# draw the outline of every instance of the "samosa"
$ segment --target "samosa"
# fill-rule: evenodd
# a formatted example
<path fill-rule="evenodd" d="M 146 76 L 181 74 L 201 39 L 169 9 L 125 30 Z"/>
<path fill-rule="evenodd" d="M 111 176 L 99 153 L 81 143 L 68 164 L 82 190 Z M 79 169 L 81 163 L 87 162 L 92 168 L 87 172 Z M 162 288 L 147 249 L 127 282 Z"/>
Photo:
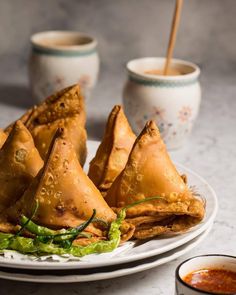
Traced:
<path fill-rule="evenodd" d="M 55 228 L 76 227 L 91 217 L 94 208 L 96 211 L 96 217 L 104 221 L 109 223 L 115 219 L 116 215 L 107 204 L 98 190 L 82 169 L 76 155 L 74 147 L 68 139 L 63 129 L 59 129 L 55 135 L 48 154 L 43 168 L 39 173 L 21 198 L 12 207 L 7 210 L 8 221 L 17 224 L 22 213 L 30 217 L 37 199 L 38 203 L 38 210 L 33 218 L 38 224 L 46 226 L 50 228 Z M 90 224 L 85 230 L 97 237 L 103 237 L 103 232 L 100 226 L 96 224 Z"/>
<path fill-rule="evenodd" d="M 7 138 L 7 134 L 1 129 L 0 130 L 0 150 L 1 148 L 5 142 Z"/>
<path fill-rule="evenodd" d="M 79 85 L 74 85 L 64 89 L 49 97 L 45 101 L 29 110 L 21 117 L 21 119 L 29 130 L 34 138 L 35 144 L 42 158 L 45 159 L 49 147 L 52 139 L 55 133 L 58 128 L 64 128 L 68 134 L 68 137 L 75 147 L 77 155 L 82 166 L 86 159 L 87 152 L 86 145 L 87 133 L 86 135 L 85 124 L 86 119 L 85 104 Z M 12 129 L 12 124 L 4 130 L 7 132 Z"/>
<path fill-rule="evenodd" d="M 43 124 L 41 125 L 39 124 L 30 129 L 35 142 L 35 144 L 39 152 L 43 159 L 45 159 L 48 150 L 52 139 L 55 133 L 58 128 L 64 128 L 65 132 L 68 136 L 68 138 L 74 146 L 75 148 L 78 159 L 82 166 L 84 165 L 86 159 L 87 151 L 86 144 L 87 134 L 85 128 L 81 124 L 81 120 L 78 114 L 73 116 L 56 120 L 50 123 Z"/>
<path fill-rule="evenodd" d="M 21 121 L 17 121 L 13 127 L 11 131 L 0 152 L 0 212 L 12 204 L 18 199 L 19 199 L 42 167 L 43 166 L 43 162 L 34 144 L 33 138 L 30 133 Z"/>
<path fill-rule="evenodd" d="M 129 154 L 135 141 L 136 137 L 131 128 L 121 106 L 117 104 L 112 110 L 110 114 L 107 122 L 105 131 L 102 142 L 98 148 L 97 152 L 90 164 L 88 175 L 104 196 L 110 187 L 115 179 L 118 175 L 124 168 L 127 162 Z"/>
<path fill-rule="evenodd" d="M 159 130 L 154 122 L 150 121 L 146 125 L 141 133 L 136 140 L 131 152 L 127 163 L 124 169 L 116 179 L 107 193 L 105 199 L 109 205 L 117 210 L 125 206 L 147 198 L 160 197 L 160 198 L 141 203 L 127 210 L 127 220 L 136 226 L 134 237 L 141 239 L 148 238 L 161 234 L 169 232 L 177 232 L 185 230 L 200 222 L 204 216 L 204 204 L 202 200 L 195 196 L 188 187 L 176 169 L 168 154 L 164 143 L 161 138 Z"/>

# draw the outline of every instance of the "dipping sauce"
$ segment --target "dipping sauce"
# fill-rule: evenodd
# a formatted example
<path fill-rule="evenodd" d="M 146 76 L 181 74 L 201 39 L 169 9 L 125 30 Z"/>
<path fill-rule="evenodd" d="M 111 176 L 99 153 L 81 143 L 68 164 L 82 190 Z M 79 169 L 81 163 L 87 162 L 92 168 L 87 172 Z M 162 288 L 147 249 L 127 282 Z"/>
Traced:
<path fill-rule="evenodd" d="M 154 70 L 149 70 L 144 72 L 145 74 L 158 75 L 164 75 L 163 72 L 165 70 L 161 69 L 152 69 Z M 168 71 L 167 76 L 174 76 L 183 75 L 185 74 L 176 69 L 171 69 L 171 67 Z"/>
<path fill-rule="evenodd" d="M 199 289 L 203 291 L 212 292 L 218 294 L 236 294 L 236 272 L 231 271 L 222 269 L 204 269 L 196 271 L 195 271 L 189 274 L 183 278 L 183 281 L 187 283 L 189 285 L 195 288 Z"/>

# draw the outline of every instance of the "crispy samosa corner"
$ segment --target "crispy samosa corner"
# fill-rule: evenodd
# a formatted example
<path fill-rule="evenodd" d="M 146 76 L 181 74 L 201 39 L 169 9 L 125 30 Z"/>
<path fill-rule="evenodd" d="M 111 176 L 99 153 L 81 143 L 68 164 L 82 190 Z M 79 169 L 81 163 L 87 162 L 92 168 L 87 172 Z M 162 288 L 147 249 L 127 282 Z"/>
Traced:
<path fill-rule="evenodd" d="M 7 134 L 1 129 L 0 130 L 0 150 L 1 148 L 5 142 L 7 138 Z"/>
<path fill-rule="evenodd" d="M 110 187 L 113 182 L 118 175 L 124 168 L 127 162 L 129 154 L 135 141 L 136 137 L 131 128 L 121 106 L 117 104 L 112 110 L 110 114 L 107 122 L 104 136 L 95 156 L 91 162 L 88 174 L 90 178 L 101 192 L 104 195 Z"/>
<path fill-rule="evenodd" d="M 112 222 L 116 218 L 116 214 L 112 210 L 107 204 L 98 190 L 82 169 L 77 157 L 73 146 L 62 129 L 59 129 L 55 135 L 46 160 L 43 168 L 33 181 L 31 185 L 26 191 L 20 200 L 18 200 L 7 212 L 8 221 L 17 223 L 21 214 L 25 214 L 27 216 L 31 216 L 34 205 L 38 200 L 38 209 L 33 219 L 37 223 L 54 229 L 71 227 L 75 227 L 79 225 L 90 218 L 95 208 L 96 210 L 96 217 L 108 223 Z M 92 223 L 86 228 L 86 232 L 92 234 L 94 238 L 104 238 L 105 236 L 100 223 Z M 90 242 L 94 239 L 88 239 Z M 87 239 L 82 239 L 83 242 Z"/>
<path fill-rule="evenodd" d="M 184 231 L 198 223 L 203 219 L 205 210 L 202 200 L 194 196 L 181 177 L 171 160 L 166 150 L 165 145 L 162 140 L 158 129 L 153 121 L 149 121 L 146 125 L 142 132 L 136 140 L 131 152 L 125 168 L 116 179 L 107 193 L 105 199 L 109 205 L 117 210 L 127 205 L 147 198 L 160 197 L 159 199 L 148 201 L 127 210 L 127 221 L 136 226 L 134 237 L 140 239 L 150 238 L 164 233 Z"/>
<path fill-rule="evenodd" d="M 45 159 L 49 147 L 52 139 L 55 133 L 58 128 L 64 128 L 64 129 L 75 148 L 79 160 L 82 166 L 85 162 L 87 153 L 86 144 L 87 135 L 85 128 L 86 114 L 84 100 L 79 85 L 75 85 L 66 88 L 49 97 L 42 103 L 27 111 L 21 118 L 21 119 L 29 130 L 34 138 L 35 144 L 42 158 Z M 12 124 L 6 130 L 7 133 L 12 129 Z"/>
<path fill-rule="evenodd" d="M 14 203 L 18 199 L 19 199 L 42 167 L 43 166 L 43 162 L 36 148 L 35 147 L 33 139 L 30 133 L 21 121 L 17 121 L 14 125 L 11 131 L 0 152 L 0 212 L 1 212 L 10 205 Z"/>

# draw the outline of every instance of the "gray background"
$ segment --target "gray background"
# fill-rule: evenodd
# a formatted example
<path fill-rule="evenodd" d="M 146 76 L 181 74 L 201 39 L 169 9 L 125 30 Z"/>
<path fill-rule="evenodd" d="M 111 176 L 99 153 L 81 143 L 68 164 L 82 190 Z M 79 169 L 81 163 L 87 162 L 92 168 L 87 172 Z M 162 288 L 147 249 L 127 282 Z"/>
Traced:
<path fill-rule="evenodd" d="M 201 79 L 203 98 L 199 117 L 189 141 L 183 148 L 170 154 L 174 159 L 202 175 L 214 188 L 218 196 L 220 207 L 212 232 L 204 242 L 190 253 L 177 260 L 155 269 L 126 277 L 100 282 L 55 286 L 1 281 L 0 294 L 34 294 L 41 295 L 46 293 L 55 294 L 126 294 L 174 294 L 174 269 L 181 261 L 191 256 L 208 253 L 223 253 L 236 255 L 235 220 L 236 204 L 235 200 L 236 182 L 236 131 L 236 29 L 236 0 L 185 0 L 184 9 L 174 57 L 182 58 L 199 64 L 202 70 Z M 69 0 L 65 1 L 47 0 L 0 0 L 0 128 L 20 115 L 26 108 L 34 103 L 27 89 L 27 60 L 29 52 L 29 38 L 32 33 L 50 29 L 74 29 L 92 34 L 98 38 L 100 56 L 102 61 L 99 82 L 88 104 L 89 122 L 89 136 L 100 138 L 108 112 L 114 104 L 121 101 L 121 91 L 126 76 L 125 63 L 130 59 L 145 56 L 161 56 L 165 54 L 174 4 L 174 0 L 131 0 L 127 1 L 97 0 L 81 1 Z"/>

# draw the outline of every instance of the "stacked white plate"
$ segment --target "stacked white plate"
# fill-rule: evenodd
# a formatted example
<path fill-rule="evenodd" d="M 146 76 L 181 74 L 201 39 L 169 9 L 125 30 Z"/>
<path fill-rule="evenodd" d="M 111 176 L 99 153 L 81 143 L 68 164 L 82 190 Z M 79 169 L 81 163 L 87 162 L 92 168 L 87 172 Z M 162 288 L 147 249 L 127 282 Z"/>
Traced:
<path fill-rule="evenodd" d="M 4 256 L 0 256 L 0 278 L 22 281 L 49 283 L 63 283 L 82 282 L 100 280 L 124 276 L 146 270 L 161 265 L 179 257 L 191 250 L 204 240 L 211 228 L 217 211 L 218 204 L 215 193 L 208 183 L 198 175 L 182 166 L 176 163 L 177 168 L 181 174 L 187 174 L 189 185 L 195 186 L 200 194 L 206 199 L 206 214 L 204 220 L 199 224 L 187 232 L 177 235 L 170 235 L 149 240 L 134 242 L 127 242 L 114 251 L 110 253 L 86 256 L 81 259 L 61 258 L 54 256 L 43 259 L 36 259 L 32 257 L 18 254 L 11 251 L 7 252 Z M 95 153 L 99 143 L 95 141 L 88 141 L 88 159 L 84 169 L 88 169 L 88 164 Z"/>

